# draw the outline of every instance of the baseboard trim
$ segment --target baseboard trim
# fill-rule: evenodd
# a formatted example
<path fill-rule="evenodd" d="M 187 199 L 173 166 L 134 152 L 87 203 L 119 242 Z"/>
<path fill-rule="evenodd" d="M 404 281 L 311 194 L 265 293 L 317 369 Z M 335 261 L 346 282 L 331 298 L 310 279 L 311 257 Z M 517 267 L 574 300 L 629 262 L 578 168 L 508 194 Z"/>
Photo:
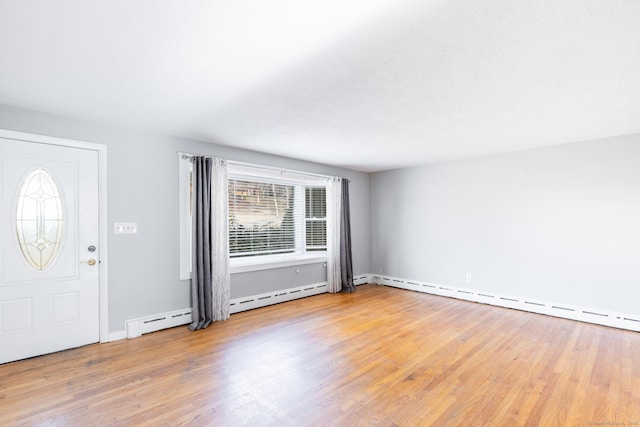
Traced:
<path fill-rule="evenodd" d="M 640 315 L 620 313 L 594 308 L 590 308 L 538 300 L 529 298 L 505 295 L 465 288 L 459 288 L 438 284 L 405 279 L 383 275 L 370 274 L 369 281 L 375 284 L 404 289 L 463 300 L 519 310 L 574 320 L 633 331 L 640 332 Z"/>
<path fill-rule="evenodd" d="M 321 294 L 327 292 L 327 282 L 322 282 L 308 285 L 260 294 L 234 299 L 230 303 L 230 310 L 231 314 L 280 303 L 310 296 Z M 370 282 L 370 275 L 367 274 L 354 277 L 354 285 L 360 285 L 365 284 Z"/>
<path fill-rule="evenodd" d="M 354 276 L 354 284 L 357 286 L 372 283 L 371 280 L 371 275 L 369 274 L 363 274 L 365 275 Z"/>
<path fill-rule="evenodd" d="M 354 276 L 354 284 L 359 285 L 370 283 L 485 304 L 585 322 L 640 332 L 640 315 L 627 314 L 546 301 L 494 293 L 465 288 L 461 288 L 383 275 L 366 274 Z M 127 320 L 124 331 L 114 331 L 109 334 L 108 341 L 114 341 L 139 337 L 144 334 L 191 323 L 191 307 L 187 309 Z M 327 292 L 327 282 L 313 284 L 234 299 L 230 303 L 231 314 L 320 294 Z"/>
<path fill-rule="evenodd" d="M 125 323 L 126 338 L 135 338 L 144 334 L 187 324 L 192 323 L 191 308 L 186 308 L 188 309 L 179 310 L 140 318 L 128 320 Z"/>
<path fill-rule="evenodd" d="M 148 316 L 125 321 L 125 330 L 110 333 L 109 341 L 135 338 L 147 333 L 155 332 L 160 330 L 192 323 L 191 307 L 185 309 Z M 230 301 L 230 310 L 231 314 L 293 300 L 327 292 L 327 282 L 307 285 L 234 299 Z M 359 285 L 370 283 L 370 274 L 354 276 L 354 284 Z"/>
<path fill-rule="evenodd" d="M 120 330 L 122 331 L 118 331 L 110 332 L 108 336 L 107 341 L 100 341 L 103 342 L 109 342 L 116 341 L 124 339 L 126 339 L 126 331 L 124 330 Z"/>
<path fill-rule="evenodd" d="M 230 313 L 233 314 L 240 312 L 288 301 L 319 294 L 327 292 L 327 282 L 313 284 L 292 288 L 286 289 L 234 299 L 230 303 Z"/>

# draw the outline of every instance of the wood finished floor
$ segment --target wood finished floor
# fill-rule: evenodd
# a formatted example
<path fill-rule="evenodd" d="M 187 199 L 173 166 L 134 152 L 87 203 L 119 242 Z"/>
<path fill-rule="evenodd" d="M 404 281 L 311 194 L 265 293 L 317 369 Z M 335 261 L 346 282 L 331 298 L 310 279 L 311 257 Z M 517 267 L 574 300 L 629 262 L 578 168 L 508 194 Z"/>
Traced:
<path fill-rule="evenodd" d="M 90 346 L 0 366 L 0 426 L 26 425 L 41 426 L 160 426 L 164 425 L 231 426 L 526 426 L 640 425 L 640 334 L 631 332 L 379 286 L 363 285 L 355 294 L 321 295 L 233 315 L 231 319 L 195 333 L 181 327 L 146 335 L 140 338 Z"/>

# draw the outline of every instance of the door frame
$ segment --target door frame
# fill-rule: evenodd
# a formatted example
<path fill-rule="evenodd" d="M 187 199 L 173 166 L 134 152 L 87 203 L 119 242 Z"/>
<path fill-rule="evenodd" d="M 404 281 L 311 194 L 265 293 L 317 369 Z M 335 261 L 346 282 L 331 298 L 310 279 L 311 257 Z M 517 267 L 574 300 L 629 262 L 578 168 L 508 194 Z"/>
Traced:
<path fill-rule="evenodd" d="M 81 141 L 15 131 L 0 129 L 0 138 L 16 140 L 26 142 L 52 145 L 96 151 L 98 156 L 98 196 L 99 236 L 100 244 L 99 275 L 99 341 L 101 343 L 110 341 L 109 332 L 108 309 L 107 252 L 107 238 L 108 234 L 107 219 L 107 145 Z"/>

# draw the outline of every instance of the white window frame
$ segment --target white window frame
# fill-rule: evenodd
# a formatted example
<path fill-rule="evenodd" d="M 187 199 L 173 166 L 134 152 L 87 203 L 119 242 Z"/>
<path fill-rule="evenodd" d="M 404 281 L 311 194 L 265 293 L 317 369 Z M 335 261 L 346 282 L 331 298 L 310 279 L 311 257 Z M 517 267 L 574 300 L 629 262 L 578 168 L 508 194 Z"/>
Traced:
<path fill-rule="evenodd" d="M 325 209 L 325 215 L 323 218 L 315 217 L 306 217 L 306 207 L 305 205 L 304 223 L 305 234 L 306 232 L 307 224 L 314 222 L 324 222 L 325 226 L 325 235 L 326 233 L 326 226 L 327 222 L 326 211 L 326 206 Z M 324 250 L 322 250 L 320 246 L 316 246 L 317 250 L 310 250 L 309 253 L 326 253 L 327 249 L 326 240 L 326 234 L 325 237 L 325 241 Z M 311 189 L 324 188 L 325 192 L 325 205 L 326 203 L 326 183 L 323 185 L 307 185 L 304 187 Z M 305 237 L 305 249 L 307 245 L 306 242 L 306 234 Z M 305 195 L 305 203 L 306 205 L 306 193 Z"/>
<path fill-rule="evenodd" d="M 192 166 L 189 155 L 182 153 L 178 153 L 179 163 L 179 199 L 178 203 L 179 207 L 179 227 L 180 239 L 179 243 L 180 253 L 180 265 L 179 276 L 180 280 L 187 280 L 191 278 L 191 253 L 192 249 L 191 240 L 191 209 L 189 204 L 190 200 L 190 185 Z"/>
<path fill-rule="evenodd" d="M 230 258 L 230 271 L 233 273 L 306 264 L 326 261 L 326 251 L 314 251 L 306 252 L 305 248 L 306 244 L 305 227 L 306 222 L 304 205 L 305 201 L 304 188 L 308 186 L 326 186 L 329 177 L 306 174 L 294 171 L 271 168 L 270 167 L 229 162 L 228 177 L 235 179 L 243 179 L 251 181 L 261 181 L 296 186 L 295 196 L 303 207 L 300 211 L 301 216 L 296 219 L 296 239 L 297 243 L 295 252 L 287 254 L 256 256 Z"/>
<path fill-rule="evenodd" d="M 305 210 L 303 207 L 301 218 L 296 219 L 296 239 L 300 244 L 295 253 L 285 254 L 230 258 L 230 273 L 236 273 L 316 263 L 326 262 L 326 251 L 305 251 L 306 241 L 306 220 Z M 244 179 L 252 181 L 261 180 L 281 184 L 297 186 L 296 195 L 304 205 L 305 200 L 304 187 L 319 187 L 326 186 L 329 177 L 325 176 L 250 164 L 228 161 L 228 177 L 234 179 Z M 179 165 L 179 186 L 180 280 L 188 280 L 191 276 L 191 235 L 190 196 L 189 192 L 192 166 L 190 159 L 191 155 L 186 153 L 178 153 Z"/>

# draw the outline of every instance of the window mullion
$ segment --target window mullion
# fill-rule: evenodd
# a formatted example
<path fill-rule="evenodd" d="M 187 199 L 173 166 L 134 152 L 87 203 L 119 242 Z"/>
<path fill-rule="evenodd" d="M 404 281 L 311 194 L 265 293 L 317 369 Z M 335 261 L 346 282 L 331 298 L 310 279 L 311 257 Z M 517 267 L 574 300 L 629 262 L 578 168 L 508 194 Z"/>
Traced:
<path fill-rule="evenodd" d="M 306 227 L 305 220 L 305 187 L 298 185 L 295 190 L 295 200 L 294 204 L 295 208 L 295 219 L 296 228 L 295 232 L 296 240 L 296 252 L 301 255 L 305 253 L 305 244 L 306 240 L 305 231 Z"/>

